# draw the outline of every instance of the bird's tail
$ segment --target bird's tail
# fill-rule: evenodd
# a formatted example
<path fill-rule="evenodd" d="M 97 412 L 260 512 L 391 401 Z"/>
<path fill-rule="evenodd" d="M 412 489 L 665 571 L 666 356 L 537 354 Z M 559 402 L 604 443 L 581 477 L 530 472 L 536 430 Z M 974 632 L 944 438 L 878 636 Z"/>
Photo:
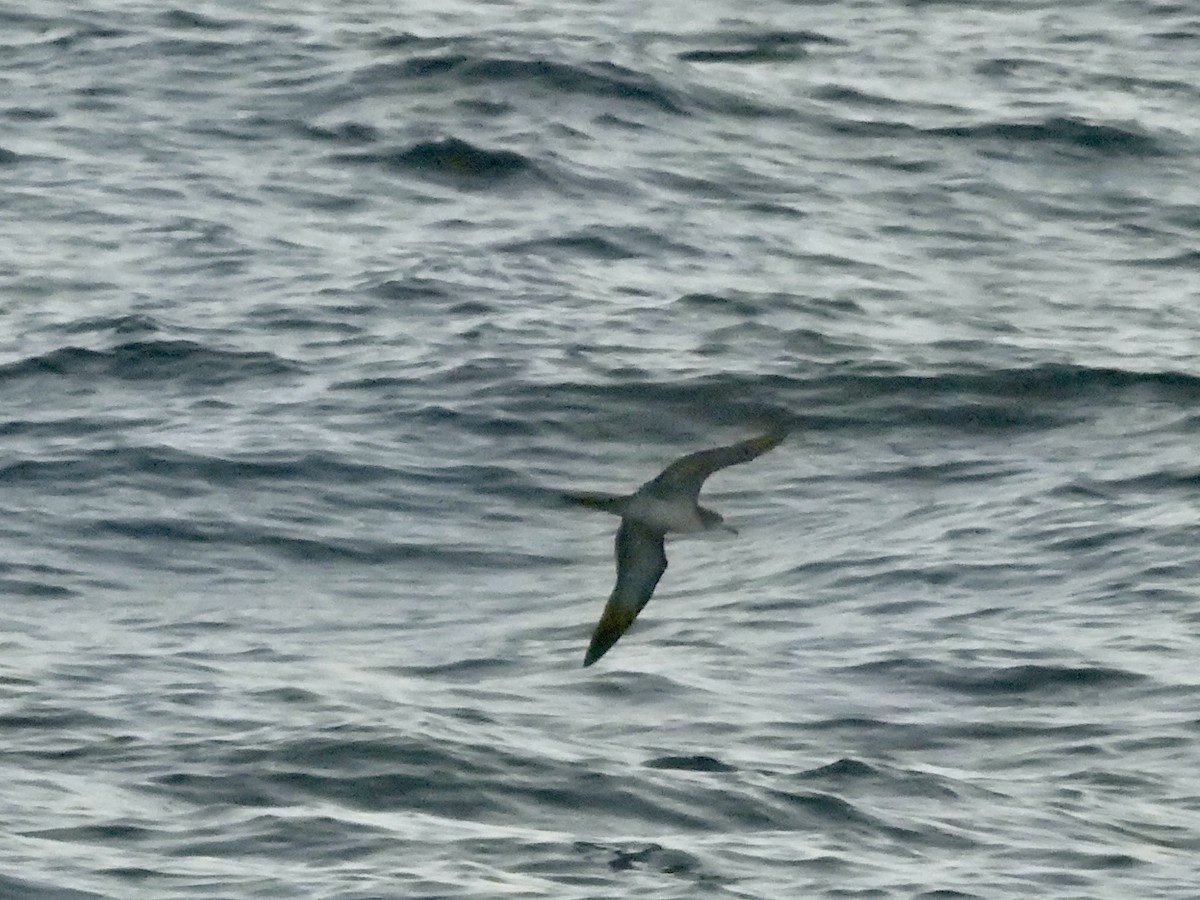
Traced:
<path fill-rule="evenodd" d="M 561 497 L 568 502 L 611 513 L 621 515 L 626 505 L 627 497 L 619 495 L 589 492 L 587 493 L 562 493 Z"/>

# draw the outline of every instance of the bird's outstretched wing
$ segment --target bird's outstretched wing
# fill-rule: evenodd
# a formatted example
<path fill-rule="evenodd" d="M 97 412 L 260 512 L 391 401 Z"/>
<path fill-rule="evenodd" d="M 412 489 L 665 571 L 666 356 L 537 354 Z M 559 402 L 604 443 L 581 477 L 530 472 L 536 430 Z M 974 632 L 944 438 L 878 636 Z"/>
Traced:
<path fill-rule="evenodd" d="M 704 482 L 711 474 L 725 467 L 750 461 L 778 445 L 787 434 L 782 430 L 775 431 L 728 446 L 696 452 L 683 457 L 670 464 L 660 475 L 643 485 L 640 490 L 659 496 L 683 496 L 695 500 L 698 496 Z"/>
<path fill-rule="evenodd" d="M 623 519 L 616 538 L 617 580 L 588 648 L 583 665 L 589 666 L 605 654 L 625 632 L 648 601 L 667 566 L 663 535 L 633 520 Z"/>

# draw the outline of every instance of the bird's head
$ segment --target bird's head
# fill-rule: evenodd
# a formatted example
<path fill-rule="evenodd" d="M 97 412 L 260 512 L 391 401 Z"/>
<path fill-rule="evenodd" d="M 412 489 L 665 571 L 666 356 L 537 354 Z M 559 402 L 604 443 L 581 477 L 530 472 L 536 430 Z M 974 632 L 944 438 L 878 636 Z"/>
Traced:
<path fill-rule="evenodd" d="M 726 531 L 736 535 L 738 533 L 735 528 L 725 523 L 723 518 L 720 514 L 708 509 L 701 507 L 699 509 L 699 515 L 705 530 L 714 530 L 718 529 Z"/>

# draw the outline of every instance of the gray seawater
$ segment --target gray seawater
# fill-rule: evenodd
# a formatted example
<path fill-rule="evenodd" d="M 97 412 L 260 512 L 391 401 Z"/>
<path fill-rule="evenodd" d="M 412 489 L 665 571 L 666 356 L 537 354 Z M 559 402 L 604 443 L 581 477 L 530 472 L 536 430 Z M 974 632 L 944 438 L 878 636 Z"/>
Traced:
<path fill-rule="evenodd" d="M 482 3 L 49 3 L 0 12 L 0 898 L 115 898 L 1195 898 L 1200 892 L 1200 524 L 1200 11 L 1192 2 L 1048 2 Z M 678 455 L 783 423 L 795 430 L 780 449 L 711 479 L 706 496 L 741 535 L 672 540 L 668 573 L 637 624 L 596 667 L 579 665 L 612 580 L 613 520 L 554 502 L 558 488 L 631 489 Z"/>

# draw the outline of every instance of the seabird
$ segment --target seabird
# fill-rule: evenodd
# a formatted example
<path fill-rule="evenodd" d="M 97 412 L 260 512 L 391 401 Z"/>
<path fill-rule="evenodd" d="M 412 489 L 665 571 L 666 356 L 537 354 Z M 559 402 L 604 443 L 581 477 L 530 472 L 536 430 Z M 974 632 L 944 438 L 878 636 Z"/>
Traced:
<path fill-rule="evenodd" d="M 663 541 L 667 533 L 724 529 L 736 534 L 736 530 L 725 524 L 721 515 L 698 504 L 698 496 L 705 480 L 720 469 L 752 460 L 778 445 L 786 434 L 778 430 L 733 445 L 695 452 L 673 462 L 658 476 L 642 485 L 635 493 L 626 496 L 598 493 L 571 493 L 562 495 L 567 501 L 619 515 L 621 522 L 616 537 L 617 580 L 586 652 L 583 665 L 588 667 L 602 657 L 623 635 L 649 600 L 667 565 Z"/>

